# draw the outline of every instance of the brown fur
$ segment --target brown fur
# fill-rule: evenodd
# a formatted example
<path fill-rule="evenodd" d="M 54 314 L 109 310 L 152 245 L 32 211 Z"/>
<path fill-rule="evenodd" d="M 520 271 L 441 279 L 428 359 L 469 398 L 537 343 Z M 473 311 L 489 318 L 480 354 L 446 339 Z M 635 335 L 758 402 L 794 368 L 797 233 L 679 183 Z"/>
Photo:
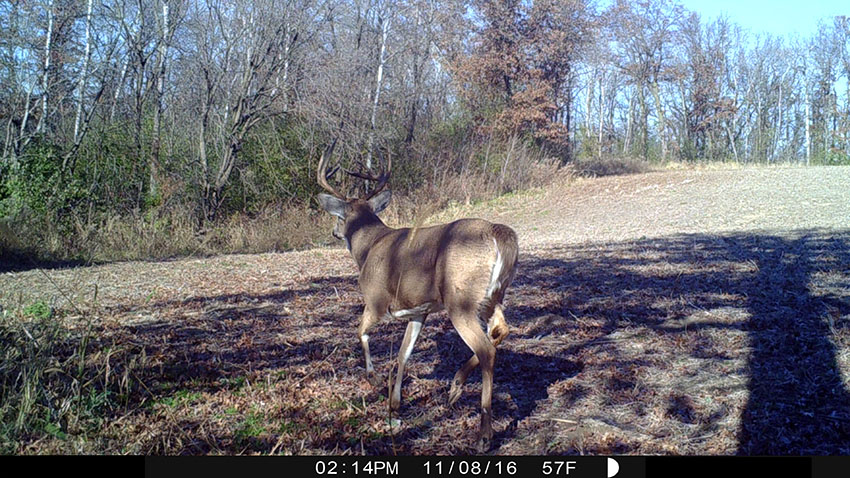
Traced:
<path fill-rule="evenodd" d="M 347 240 L 352 255 L 360 270 L 359 283 L 366 302 L 359 330 L 370 381 L 376 384 L 382 383 L 374 374 L 368 344 L 368 331 L 382 316 L 402 316 L 411 319 L 399 355 L 399 370 L 390 406 L 395 409 L 400 406 L 400 389 L 404 366 L 422 323 L 428 313 L 445 308 L 458 332 L 474 354 L 455 375 L 450 392 L 450 403 L 454 403 L 460 396 L 462 385 L 475 366 L 482 365 L 482 415 L 479 446 L 486 449 L 492 436 L 491 419 L 491 403 L 495 348 L 509 333 L 501 305 L 506 289 L 514 277 L 518 254 L 517 236 L 510 227 L 477 219 L 463 219 L 438 226 L 394 229 L 386 226 L 373 211 L 369 201 L 362 199 L 346 201 L 344 217 L 340 219 L 335 232 Z M 497 278 L 499 285 L 486 297 L 497 254 L 501 256 L 502 267 Z M 482 320 L 488 324 L 489 335 L 482 328 Z"/>

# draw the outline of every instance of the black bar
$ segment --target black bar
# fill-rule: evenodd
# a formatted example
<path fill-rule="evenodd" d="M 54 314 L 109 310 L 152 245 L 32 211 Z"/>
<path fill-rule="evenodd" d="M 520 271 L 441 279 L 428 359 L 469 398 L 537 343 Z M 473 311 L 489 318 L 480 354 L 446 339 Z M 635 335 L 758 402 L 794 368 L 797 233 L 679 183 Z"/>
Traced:
<path fill-rule="evenodd" d="M 850 469 L 850 457 L 764 457 L 692 456 L 672 457 L 666 456 L 580 457 L 558 456 L 462 456 L 455 457 L 393 456 L 360 457 L 348 456 L 276 456 L 246 457 L 242 456 L 158 457 L 122 456 L 76 456 L 24 457 L 0 456 L 0 467 L 7 470 L 19 468 L 34 472 L 62 469 L 68 472 L 79 470 L 94 478 L 106 477 L 133 478 L 143 476 L 147 478 L 184 478 L 196 476 L 207 478 L 253 478 L 297 476 L 302 477 L 388 477 L 393 476 L 416 477 L 477 477 L 608 478 L 609 459 L 617 463 L 619 470 L 614 478 L 637 478 L 686 477 L 699 472 L 720 478 L 772 476 L 787 476 L 795 478 L 844 478 Z"/>
<path fill-rule="evenodd" d="M 812 457 L 812 478 L 844 478 L 850 474 L 850 457 L 846 456 L 838 456 L 834 457 Z"/>
<path fill-rule="evenodd" d="M 129 478 L 142 477 L 144 473 L 145 458 L 141 456 L 85 455 L 46 455 L 26 456 L 0 455 L 0 476 L 16 476 L 20 475 L 33 476 L 51 476 L 79 474 L 87 478 L 115 478 L 117 473 L 122 478 Z"/>
<path fill-rule="evenodd" d="M 812 459 L 808 457 L 749 457 L 709 456 L 696 457 L 692 456 L 679 456 L 675 457 L 659 456 L 657 457 L 648 457 L 646 463 L 646 473 L 648 478 L 665 477 L 676 477 L 689 476 L 695 472 L 704 473 L 708 476 L 715 476 L 719 478 L 738 477 L 786 476 L 797 478 L 812 478 Z"/>
<path fill-rule="evenodd" d="M 465 477 L 477 477 L 608 478 L 609 458 L 603 457 L 533 456 L 466 456 L 450 457 L 400 456 L 357 457 L 351 456 L 300 456 L 296 457 L 149 457 L 145 459 L 145 478 L 183 478 L 193 476 L 239 478 L 289 475 L 293 473 L 300 477 L 387 477 L 391 476 L 448 478 Z M 617 478 L 646 478 L 644 457 L 615 457 L 618 468 Z"/>

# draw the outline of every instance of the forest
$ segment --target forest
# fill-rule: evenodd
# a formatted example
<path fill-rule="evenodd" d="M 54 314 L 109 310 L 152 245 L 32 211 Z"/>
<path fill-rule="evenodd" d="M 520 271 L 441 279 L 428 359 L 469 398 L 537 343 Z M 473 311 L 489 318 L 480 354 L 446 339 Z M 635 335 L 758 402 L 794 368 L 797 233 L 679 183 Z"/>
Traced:
<path fill-rule="evenodd" d="M 727 18 L 703 18 L 673 0 L 595 2 L 579 0 L 1 0 L 0 17 L 0 255 L 16 261 L 96 261 L 160 257 L 213 252 L 254 252 L 298 248 L 328 235 L 315 204 L 315 167 L 322 150 L 336 138 L 338 160 L 374 169 L 381 158 L 392 157 L 396 216 L 409 219 L 456 201 L 475 201 L 541 184 L 563 166 L 604 173 L 606 163 L 624 169 L 671 162 L 850 164 L 850 20 L 846 16 L 823 18 L 812 37 L 776 36 L 748 31 Z"/>

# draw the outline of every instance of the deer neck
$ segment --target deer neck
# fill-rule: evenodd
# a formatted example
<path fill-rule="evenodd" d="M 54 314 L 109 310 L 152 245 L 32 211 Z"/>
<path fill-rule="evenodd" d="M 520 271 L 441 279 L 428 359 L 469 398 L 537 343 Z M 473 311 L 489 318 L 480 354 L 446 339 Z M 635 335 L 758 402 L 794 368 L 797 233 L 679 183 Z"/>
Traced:
<path fill-rule="evenodd" d="M 358 270 L 362 268 L 368 256 L 369 251 L 377 241 L 393 230 L 387 226 L 375 215 L 370 215 L 360 218 L 351 225 L 346 236 L 346 241 L 350 251 L 358 266 Z"/>

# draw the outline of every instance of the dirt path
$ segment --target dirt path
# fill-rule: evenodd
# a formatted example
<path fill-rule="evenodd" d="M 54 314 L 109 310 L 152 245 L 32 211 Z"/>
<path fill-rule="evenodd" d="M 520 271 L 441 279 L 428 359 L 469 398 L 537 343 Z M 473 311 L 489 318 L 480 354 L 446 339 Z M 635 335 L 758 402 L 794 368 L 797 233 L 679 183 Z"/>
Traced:
<path fill-rule="evenodd" d="M 850 168 L 744 168 L 728 170 L 687 170 L 579 180 L 444 213 L 434 220 L 473 215 L 512 225 L 521 237 L 521 269 L 506 302 L 513 333 L 499 350 L 494 405 L 497 453 L 850 454 Z M 320 249 L 282 254 L 239 255 L 148 263 L 139 262 L 50 271 L 34 271 L 0 274 L 0 305 L 9 310 L 39 299 L 65 311 L 69 322 L 80 319 L 68 300 L 107 337 L 143 357 L 139 406 L 103 431 L 116 448 L 88 450 L 142 453 L 469 453 L 477 423 L 478 378 L 474 374 L 461 401 L 451 410 L 444 404 L 450 378 L 469 353 L 442 313 L 430 318 L 411 361 L 399 426 L 388 429 L 383 394 L 365 385 L 359 344 L 353 337 L 361 305 L 354 264 L 343 249 Z M 397 322 L 375 331 L 372 347 L 379 371 L 388 374 L 405 325 Z M 41 440 L 30 452 L 64 451 L 62 441 Z"/>

